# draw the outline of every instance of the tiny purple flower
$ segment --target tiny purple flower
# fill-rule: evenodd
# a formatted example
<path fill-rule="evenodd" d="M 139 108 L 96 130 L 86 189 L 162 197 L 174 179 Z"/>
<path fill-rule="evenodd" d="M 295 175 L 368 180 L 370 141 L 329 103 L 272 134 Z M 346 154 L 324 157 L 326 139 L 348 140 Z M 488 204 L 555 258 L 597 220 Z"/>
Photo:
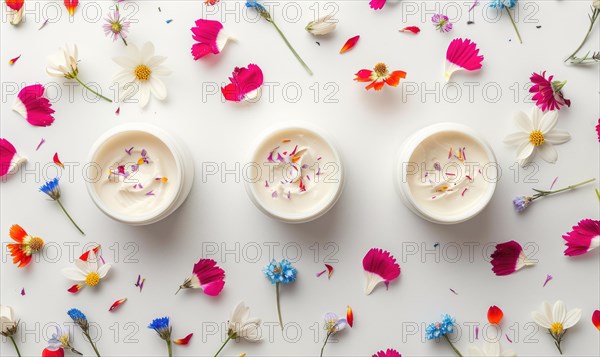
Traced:
<path fill-rule="evenodd" d="M 436 28 L 442 32 L 449 32 L 452 30 L 453 26 L 449 19 L 447 15 L 441 14 L 436 14 L 432 16 L 432 21 Z"/>
<path fill-rule="evenodd" d="M 533 201 L 533 198 L 529 196 L 517 196 L 513 201 L 513 205 L 516 211 L 519 213 L 523 212 Z"/>

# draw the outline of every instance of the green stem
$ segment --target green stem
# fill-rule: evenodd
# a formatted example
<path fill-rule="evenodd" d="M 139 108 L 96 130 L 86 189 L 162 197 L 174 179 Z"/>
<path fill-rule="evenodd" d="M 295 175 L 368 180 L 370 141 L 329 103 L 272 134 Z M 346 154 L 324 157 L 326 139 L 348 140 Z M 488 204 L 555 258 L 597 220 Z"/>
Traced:
<path fill-rule="evenodd" d="M 82 230 L 75 222 L 65 208 L 61 202 L 60 199 L 57 199 L 56 201 L 73 224 L 80 232 L 82 235 L 86 235 L 85 234 Z"/>
<path fill-rule="evenodd" d="M 91 345 L 97 357 L 101 357 L 97 348 L 95 344 L 92 340 L 89 334 L 90 333 L 84 332 L 84 334 L 87 339 Z"/>
<path fill-rule="evenodd" d="M 584 45 L 585 44 L 587 40 L 600 13 L 600 9 L 594 9 L 592 15 L 590 19 L 590 25 L 586 34 L 583 40 L 574 52 L 568 57 L 563 61 L 565 62 L 574 57 Z"/>
<path fill-rule="evenodd" d="M 323 356 L 324 349 L 327 343 L 329 338 L 331 335 L 331 333 L 328 333 L 325 340 L 323 345 L 321 349 L 320 357 L 324 357 Z"/>
<path fill-rule="evenodd" d="M 112 100 L 106 97 L 95 91 L 88 86 L 84 83 L 76 76 L 75 75 L 74 79 L 85 88 L 89 91 L 103 99 L 107 101 L 112 103 Z"/>
<path fill-rule="evenodd" d="M 276 300 L 279 323 L 282 331 L 283 333 L 284 326 L 282 320 L 281 310 L 280 305 L 280 283 L 276 283 Z"/>
<path fill-rule="evenodd" d="M 444 337 L 458 357 L 463 357 L 463 356 L 454 345 L 450 340 L 448 336 L 446 335 L 444 335 Z"/>
<path fill-rule="evenodd" d="M 128 47 L 128 44 L 125 38 L 121 35 L 120 36 L 126 47 L 127 45 Z"/>
<path fill-rule="evenodd" d="M 232 338 L 231 334 L 225 341 L 220 348 L 215 354 L 214 357 L 217 357 L 219 354 L 230 340 L 232 339 Z"/>
<path fill-rule="evenodd" d="M 313 73 L 306 63 L 305 63 L 299 55 L 292 46 L 286 37 L 280 29 L 273 20 L 269 21 L 270 22 L 271 22 L 287 45 L 289 49 L 290 49 L 297 59 L 302 65 L 309 74 L 309 75 L 313 75 Z"/>
<path fill-rule="evenodd" d="M 10 339 L 16 351 L 18 356 L 21 357 L 21 354 L 15 341 L 13 336 L 9 336 Z"/>
<path fill-rule="evenodd" d="M 167 340 L 168 356 L 171 357 L 172 357 L 172 349 L 171 340 L 169 340 L 171 339 Z"/>
<path fill-rule="evenodd" d="M 594 182 L 597 178 L 593 178 L 576 184 L 565 187 L 564 188 L 552 191 L 535 190 L 533 191 L 539 192 L 533 196 L 533 199 L 537 199 L 537 198 L 570 190 L 589 183 Z"/>
<path fill-rule="evenodd" d="M 522 42 L 523 44 L 521 36 L 514 20 L 508 8 L 506 6 L 505 8 L 507 13 L 512 23 L 513 27 L 515 30 L 518 37 L 519 41 L 522 45 Z"/>

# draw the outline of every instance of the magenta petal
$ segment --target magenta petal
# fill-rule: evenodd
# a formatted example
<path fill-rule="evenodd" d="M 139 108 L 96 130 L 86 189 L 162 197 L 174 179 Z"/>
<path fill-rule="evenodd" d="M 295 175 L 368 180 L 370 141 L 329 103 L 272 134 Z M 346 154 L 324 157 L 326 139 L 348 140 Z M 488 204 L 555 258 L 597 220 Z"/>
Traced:
<path fill-rule="evenodd" d="M 567 248 L 564 252 L 565 255 L 570 256 L 575 256 L 584 254 L 596 248 L 600 245 L 600 220 L 584 219 L 579 222 L 577 226 L 572 227 L 573 230 L 563 235 Z"/>
<path fill-rule="evenodd" d="M 193 39 L 199 43 L 193 45 L 192 50 L 192 54 L 196 60 L 210 53 L 216 54 L 220 53 L 217 43 L 217 38 L 220 32 L 223 28 L 223 26 L 219 21 L 199 19 L 195 23 L 196 27 L 191 28 L 193 35 Z"/>
<path fill-rule="evenodd" d="M 471 71 L 477 70 L 482 68 L 482 62 L 484 58 L 483 56 L 479 55 L 479 50 L 474 42 L 469 39 L 456 38 L 452 41 L 448 47 L 446 57 L 448 61 L 466 70 Z"/>
<path fill-rule="evenodd" d="M 16 154 L 16 150 L 14 146 L 7 140 L 1 137 L 0 142 L 0 177 L 4 176 L 11 170 L 12 166 L 12 161 Z"/>
<path fill-rule="evenodd" d="M 194 266 L 193 273 L 197 278 L 204 293 L 210 296 L 217 296 L 223 289 L 225 282 L 224 283 L 225 274 L 224 270 L 217 266 L 215 261 L 211 259 L 200 259 Z"/>
<path fill-rule="evenodd" d="M 370 7 L 373 9 L 378 10 L 383 8 L 387 0 L 371 0 L 369 3 Z"/>
<path fill-rule="evenodd" d="M 214 53 L 209 45 L 202 43 L 197 43 L 193 45 L 192 44 L 191 52 L 195 61 L 209 54 L 210 53 Z"/>
<path fill-rule="evenodd" d="M 23 116 L 31 125 L 38 126 L 48 126 L 52 124 L 55 118 L 51 115 L 55 112 L 51 107 L 51 103 L 48 99 L 43 97 L 45 88 L 40 84 L 36 84 L 34 85 L 26 86 L 20 91 L 13 105 L 13 109 Z"/>
<path fill-rule="evenodd" d="M 262 86 L 264 79 L 262 70 L 255 64 L 249 64 L 247 68 L 243 67 L 236 67 L 230 78 L 231 83 L 221 89 L 226 100 L 238 102 L 246 99 L 248 94 L 257 90 Z"/>

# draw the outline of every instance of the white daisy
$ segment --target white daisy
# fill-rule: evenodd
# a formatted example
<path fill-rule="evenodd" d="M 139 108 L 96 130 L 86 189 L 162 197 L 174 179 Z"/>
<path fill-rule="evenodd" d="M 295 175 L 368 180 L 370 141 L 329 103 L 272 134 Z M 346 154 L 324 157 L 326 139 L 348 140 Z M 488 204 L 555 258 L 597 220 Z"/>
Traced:
<path fill-rule="evenodd" d="M 572 327 L 580 320 L 582 313 L 581 309 L 577 308 L 567 311 L 564 302 L 560 300 L 557 300 L 552 307 L 548 302 L 544 302 L 542 305 L 541 311 L 533 311 L 531 315 L 535 323 L 544 328 L 548 329 L 555 342 L 555 344 L 561 354 L 562 352 L 560 345 L 566 330 Z"/>
<path fill-rule="evenodd" d="M 507 144 L 517 146 L 517 158 L 521 166 L 528 164 L 533 158 L 536 153 L 549 163 L 554 163 L 558 160 L 558 155 L 553 145 L 557 145 L 569 141 L 571 137 L 569 133 L 565 131 L 555 129 L 558 118 L 558 111 L 550 111 L 543 113 L 537 106 L 533 106 L 529 117 L 525 112 L 520 112 L 515 116 L 515 120 L 521 131 L 509 135 L 503 140 Z"/>
<path fill-rule="evenodd" d="M 469 355 L 473 357 L 513 357 L 517 355 L 514 352 L 509 350 L 503 352 L 499 341 L 495 342 L 486 342 L 484 345 L 483 350 L 474 345 L 469 345 Z"/>
<path fill-rule="evenodd" d="M 120 91 L 119 100 L 125 100 L 133 97 L 138 93 L 137 98 L 141 107 L 145 107 L 149 100 L 151 92 L 158 100 L 164 100 L 167 96 L 167 90 L 165 84 L 157 77 L 169 75 L 171 71 L 161 64 L 168 58 L 161 56 L 155 56 L 154 45 L 150 42 L 146 42 L 140 49 L 132 43 L 127 47 L 128 55 L 113 58 L 113 61 L 123 68 L 113 78 L 113 82 L 118 83 Z"/>
<path fill-rule="evenodd" d="M 260 329 L 261 319 L 257 318 L 251 318 L 249 315 L 249 307 L 246 306 L 244 302 L 240 302 L 235 308 L 230 317 L 228 324 L 228 335 L 232 338 L 241 338 L 251 342 L 259 341 L 261 337 Z"/>
<path fill-rule="evenodd" d="M 75 79 L 78 75 L 78 49 L 75 43 L 72 48 L 66 43 L 64 48 L 60 48 L 58 52 L 54 53 L 48 57 L 48 64 L 46 70 L 48 75 L 55 77 L 63 77 L 69 79 Z"/>
<path fill-rule="evenodd" d="M 98 285 L 107 274 L 111 267 L 110 263 L 99 266 L 98 261 L 101 257 L 96 255 L 94 250 L 90 250 L 86 260 L 78 259 L 74 261 L 75 267 L 65 268 L 61 271 L 65 277 L 76 282 L 85 284 L 92 287 Z"/>

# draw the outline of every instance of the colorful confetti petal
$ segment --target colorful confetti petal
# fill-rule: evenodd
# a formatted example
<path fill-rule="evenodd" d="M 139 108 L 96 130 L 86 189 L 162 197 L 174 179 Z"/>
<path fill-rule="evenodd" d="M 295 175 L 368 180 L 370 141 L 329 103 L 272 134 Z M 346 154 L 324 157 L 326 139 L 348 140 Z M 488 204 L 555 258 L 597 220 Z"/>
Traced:
<path fill-rule="evenodd" d="M 79 1 L 77 0 L 64 0 L 64 5 L 68 11 L 71 17 L 72 16 L 73 16 L 78 5 Z"/>
<path fill-rule="evenodd" d="M 354 47 L 358 41 L 360 37 L 359 35 L 356 36 L 351 38 L 347 40 L 347 41 L 341 49 L 339 53 L 341 54 L 346 52 Z"/>
<path fill-rule="evenodd" d="M 187 345 L 192 337 L 193 335 L 193 333 L 190 333 L 185 337 L 181 339 L 178 339 L 174 340 L 174 343 L 178 345 Z"/>
<path fill-rule="evenodd" d="M 502 320 L 504 315 L 502 310 L 498 307 L 494 305 L 488 309 L 487 317 L 490 324 L 494 325 L 498 325 L 500 324 Z"/>
<path fill-rule="evenodd" d="M 67 291 L 73 294 L 75 294 L 77 293 L 83 288 L 84 284 L 76 284 L 72 286 L 71 286 Z"/>
<path fill-rule="evenodd" d="M 351 307 L 349 306 L 347 306 L 347 315 L 346 319 L 348 324 L 352 329 L 353 325 L 353 321 L 354 321 L 353 315 L 353 311 Z"/>
<path fill-rule="evenodd" d="M 326 269 L 327 267 L 328 275 L 328 279 L 330 279 L 333 273 L 333 267 L 331 265 L 325 264 Z"/>
<path fill-rule="evenodd" d="M 58 153 L 55 153 L 53 157 L 53 162 L 57 165 L 64 169 L 64 165 L 60 160 L 58 156 Z"/>
<path fill-rule="evenodd" d="M 18 56 L 9 60 L 9 65 L 13 65 L 20 59 L 21 55 Z"/>
<path fill-rule="evenodd" d="M 543 285 L 543 287 L 545 287 L 549 281 L 553 279 L 553 276 L 549 274 L 548 273 L 545 281 Z"/>
<path fill-rule="evenodd" d="M 112 304 L 108 311 L 112 311 L 120 307 L 123 303 L 127 301 L 127 298 L 123 298 L 116 301 Z"/>
<path fill-rule="evenodd" d="M 45 143 L 45 139 L 43 138 L 42 138 L 37 146 L 35 150 L 38 151 L 43 144 Z"/>
<path fill-rule="evenodd" d="M 409 26 L 399 30 L 401 32 L 409 32 L 414 34 L 418 34 L 421 31 L 419 27 L 415 26 Z"/>

